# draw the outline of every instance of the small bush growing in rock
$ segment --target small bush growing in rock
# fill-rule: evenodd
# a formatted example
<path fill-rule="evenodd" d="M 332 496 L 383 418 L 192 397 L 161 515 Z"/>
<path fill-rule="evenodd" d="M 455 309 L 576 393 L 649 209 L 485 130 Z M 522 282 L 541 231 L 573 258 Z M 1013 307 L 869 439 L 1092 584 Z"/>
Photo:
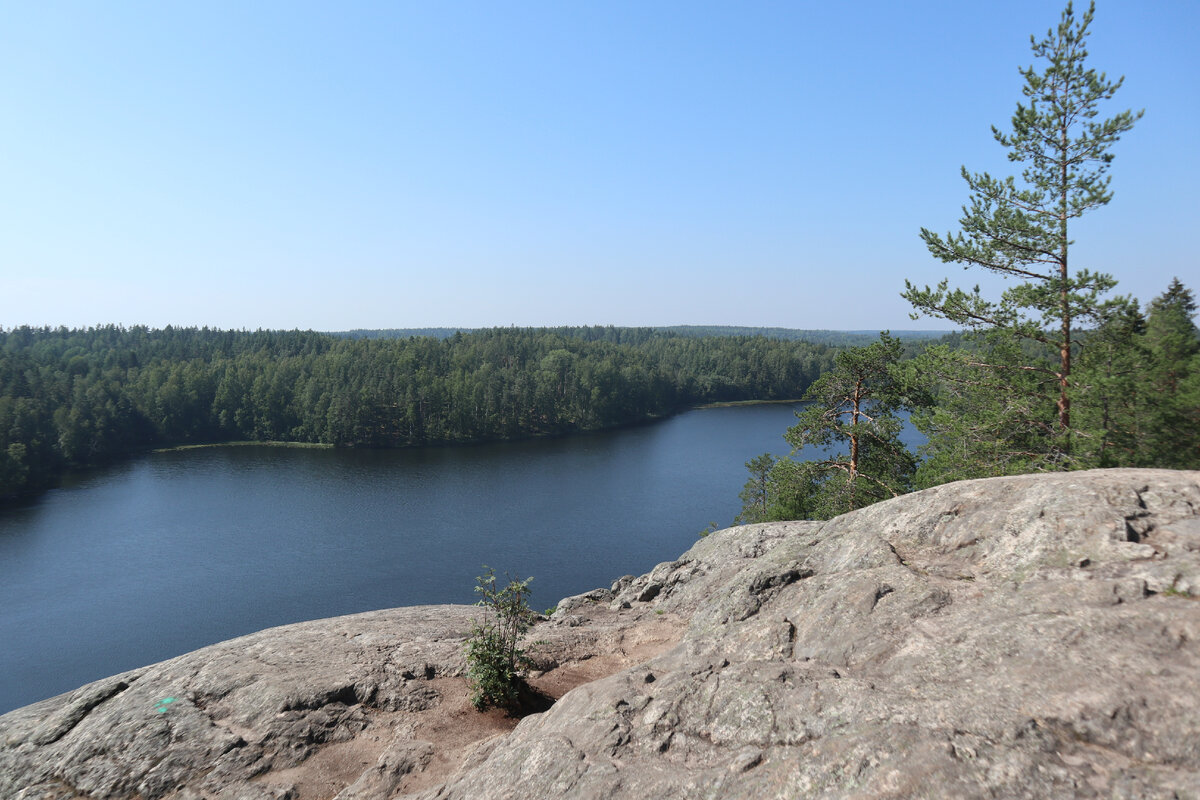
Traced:
<path fill-rule="evenodd" d="M 522 672 L 530 664 L 526 653 L 519 645 L 522 637 L 530 628 L 536 615 L 528 605 L 530 577 L 523 580 L 510 579 L 507 585 L 499 587 L 493 569 L 485 567 L 485 573 L 477 578 L 476 592 L 481 595 L 477 605 L 487 610 L 483 619 L 475 621 L 466 643 L 467 675 L 470 687 L 472 704 L 481 711 L 492 705 L 513 711 L 519 707 L 526 687 Z"/>

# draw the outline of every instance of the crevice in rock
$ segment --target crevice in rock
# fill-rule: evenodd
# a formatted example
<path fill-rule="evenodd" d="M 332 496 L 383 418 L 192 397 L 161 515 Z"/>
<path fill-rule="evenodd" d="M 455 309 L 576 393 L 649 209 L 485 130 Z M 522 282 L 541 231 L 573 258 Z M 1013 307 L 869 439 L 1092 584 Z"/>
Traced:
<path fill-rule="evenodd" d="M 767 593 L 771 590 L 781 588 L 802 579 L 814 576 L 814 570 L 807 568 L 791 568 L 780 573 L 774 574 L 760 574 L 753 579 L 748 588 L 749 593 L 756 596 Z"/>
<path fill-rule="evenodd" d="M 790 660 L 795 658 L 795 648 L 797 637 L 797 626 L 789 619 L 785 616 L 783 620 L 786 625 L 785 634 L 785 648 L 786 650 L 785 657 Z"/>
<path fill-rule="evenodd" d="M 427 663 L 418 670 L 413 668 L 405 669 L 401 672 L 401 677 L 405 680 L 413 680 L 419 677 L 427 680 L 431 680 L 437 677 L 437 669 L 435 665 Z"/>
<path fill-rule="evenodd" d="M 1125 541 L 1141 544 L 1154 529 L 1154 523 L 1148 518 L 1148 512 L 1140 512 L 1140 513 L 1124 517 L 1125 529 Z"/>
<path fill-rule="evenodd" d="M 890 584 L 882 584 L 876 588 L 871 603 L 870 611 L 874 610 L 880 600 L 885 596 L 894 592 L 895 590 Z"/>
<path fill-rule="evenodd" d="M 880 539 L 893 555 L 899 564 L 914 574 L 922 577 L 927 576 L 927 572 L 913 565 L 903 556 L 899 552 L 887 539 L 880 537 Z"/>
<path fill-rule="evenodd" d="M 651 582 L 637 595 L 636 599 L 640 602 L 647 602 L 653 599 L 659 595 L 663 587 L 659 582 Z"/>
<path fill-rule="evenodd" d="M 509 716 L 518 719 L 548 711 L 556 703 L 556 698 L 529 684 L 522 680 L 518 690 L 516 703 L 506 710 Z"/>
<path fill-rule="evenodd" d="M 357 704 L 361 701 L 353 683 L 345 686 L 332 689 L 326 692 L 285 705 L 282 711 L 300 711 L 317 710 L 336 703 L 349 707 Z"/>
<path fill-rule="evenodd" d="M 80 698 L 70 704 L 57 715 L 49 720 L 30 738 L 33 744 L 42 746 L 52 744 L 60 740 L 81 723 L 97 707 L 128 689 L 138 676 L 132 676 L 128 681 L 122 680 L 96 686 L 88 691 Z"/>
<path fill-rule="evenodd" d="M 1124 517 L 1125 527 L 1125 537 L 1126 541 L 1137 543 L 1143 542 L 1154 529 L 1154 523 L 1150 518 L 1152 514 L 1142 494 L 1149 491 L 1148 485 L 1133 489 L 1137 502 L 1137 506 L 1139 510 Z"/>
<path fill-rule="evenodd" d="M 722 624 L 743 621 L 759 613 L 763 606 L 781 589 L 799 580 L 810 578 L 816 573 L 810 568 L 792 567 L 781 572 L 766 572 L 756 575 L 745 588 L 746 594 L 738 598 L 729 615 L 725 617 Z"/>
<path fill-rule="evenodd" d="M 1137 501 L 1139 507 L 1144 510 L 1148 508 L 1143 497 L 1143 493 L 1149 491 L 1149 486 L 1143 486 L 1134 490 Z"/>
<path fill-rule="evenodd" d="M 760 765 L 763 760 L 763 754 L 761 750 L 756 750 L 739 754 L 730 765 L 730 770 L 735 773 L 744 773 Z"/>

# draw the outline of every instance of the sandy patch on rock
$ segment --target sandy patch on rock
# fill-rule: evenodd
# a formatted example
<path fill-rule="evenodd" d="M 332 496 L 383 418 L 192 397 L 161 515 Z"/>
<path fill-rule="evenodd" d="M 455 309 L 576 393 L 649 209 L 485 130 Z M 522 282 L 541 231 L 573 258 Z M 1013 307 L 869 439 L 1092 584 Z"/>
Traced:
<path fill-rule="evenodd" d="M 495 708 L 479 713 L 470 703 L 467 682 L 461 678 L 436 678 L 426 681 L 440 699 L 429 709 L 414 712 L 369 710 L 370 725 L 352 740 L 328 744 L 296 767 L 268 772 L 254 779 L 254 783 L 283 788 L 292 787 L 297 800 L 332 800 L 373 770 L 385 772 L 392 767 L 387 755 L 399 742 L 428 745 L 429 757 L 417 759 L 410 771 L 393 777 L 381 798 L 420 792 L 443 783 L 483 741 L 510 732 L 521 720 Z M 587 647 L 565 630 L 539 645 L 538 655 L 558 663 L 553 668 L 529 678 L 530 685 L 555 701 L 576 687 L 610 675 L 650 659 L 677 644 L 685 626 L 673 615 L 651 615 L 596 639 Z M 535 637 L 549 630 L 535 630 Z"/>

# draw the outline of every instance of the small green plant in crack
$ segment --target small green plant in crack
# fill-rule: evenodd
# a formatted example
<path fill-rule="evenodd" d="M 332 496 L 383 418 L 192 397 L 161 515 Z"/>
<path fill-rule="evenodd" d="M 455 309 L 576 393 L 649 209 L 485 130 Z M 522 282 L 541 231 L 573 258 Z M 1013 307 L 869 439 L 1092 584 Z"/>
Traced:
<path fill-rule="evenodd" d="M 478 577 L 475 591 L 481 596 L 476 604 L 485 610 L 482 618 L 475 621 L 466 642 L 467 675 L 472 703 L 480 712 L 492 705 L 514 712 L 522 706 L 524 696 L 530 691 L 524 679 L 524 672 L 531 660 L 520 646 L 521 637 L 530 629 L 536 615 L 528 605 L 530 578 L 517 580 L 510 577 L 506 585 L 498 586 L 494 570 L 485 566 L 485 573 Z"/>

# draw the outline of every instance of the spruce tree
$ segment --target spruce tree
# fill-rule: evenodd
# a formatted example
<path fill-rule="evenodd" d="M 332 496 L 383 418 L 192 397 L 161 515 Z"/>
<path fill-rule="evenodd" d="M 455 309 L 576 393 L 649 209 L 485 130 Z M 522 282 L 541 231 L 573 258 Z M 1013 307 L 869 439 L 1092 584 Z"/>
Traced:
<path fill-rule="evenodd" d="M 1053 433 L 1039 458 L 1049 464 L 1069 464 L 1071 423 L 1070 394 L 1074 333 L 1081 324 L 1096 323 L 1103 309 L 1103 295 L 1116 284 L 1110 275 L 1072 268 L 1069 263 L 1071 222 L 1111 201 L 1109 166 L 1113 157 L 1110 149 L 1143 113 L 1125 110 L 1107 119 L 1099 119 L 1100 106 L 1112 98 L 1124 80 L 1111 81 L 1088 66 L 1086 43 L 1095 3 L 1079 18 L 1069 2 L 1058 25 L 1041 40 L 1031 37 L 1032 49 L 1043 68 L 1021 68 L 1027 103 L 1018 103 L 1010 133 L 992 127 L 995 140 L 1008 150 L 1008 160 L 1024 165 L 1019 178 L 961 171 L 971 193 L 957 232 L 943 236 L 923 228 L 920 234 L 931 253 L 945 262 L 980 268 L 1018 281 L 996 299 L 985 299 L 977 285 L 972 291 L 950 288 L 948 280 L 921 289 L 906 281 L 904 296 L 914 307 L 913 319 L 926 315 L 945 319 L 972 329 L 1036 344 L 1015 362 L 993 363 L 980 356 L 970 366 L 989 375 L 975 380 L 998 387 L 1010 382 L 1025 385 L 1035 376 L 1054 419 Z"/>
<path fill-rule="evenodd" d="M 1136 301 L 1130 298 L 1121 298 L 1116 302 L 1109 303 L 1099 324 L 1085 335 L 1072 380 L 1074 418 L 1073 423 L 1077 438 L 1075 454 L 1082 467 L 1151 466 L 1156 462 L 1152 442 L 1154 426 L 1149 407 L 1154 403 L 1154 391 L 1147 380 L 1151 357 L 1145 343 L 1146 320 Z"/>
<path fill-rule="evenodd" d="M 1149 370 L 1145 377 L 1150 403 L 1149 413 L 1153 433 L 1151 447 L 1155 466 L 1194 469 L 1200 466 L 1200 334 L 1193 320 L 1198 306 L 1190 291 L 1176 277 L 1165 292 L 1150 302 L 1143 344 L 1149 356 Z"/>

